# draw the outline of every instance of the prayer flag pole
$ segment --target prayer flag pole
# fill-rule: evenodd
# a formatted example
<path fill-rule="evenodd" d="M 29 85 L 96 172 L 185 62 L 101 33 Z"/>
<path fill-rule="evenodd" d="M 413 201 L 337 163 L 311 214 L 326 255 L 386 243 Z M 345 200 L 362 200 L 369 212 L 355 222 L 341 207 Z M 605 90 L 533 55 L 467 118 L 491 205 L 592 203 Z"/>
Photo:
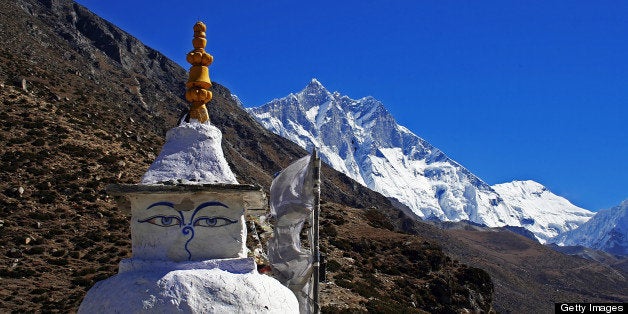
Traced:
<path fill-rule="evenodd" d="M 317 314 L 320 313 L 319 296 L 319 282 L 320 260 L 319 235 L 319 226 L 320 204 L 320 190 L 321 180 L 320 176 L 321 160 L 315 147 L 312 154 L 313 170 L 314 181 L 313 186 L 314 203 L 313 214 L 313 221 L 312 225 L 313 231 L 313 275 L 312 273 L 313 281 L 313 301 L 314 309 L 313 313 Z"/>

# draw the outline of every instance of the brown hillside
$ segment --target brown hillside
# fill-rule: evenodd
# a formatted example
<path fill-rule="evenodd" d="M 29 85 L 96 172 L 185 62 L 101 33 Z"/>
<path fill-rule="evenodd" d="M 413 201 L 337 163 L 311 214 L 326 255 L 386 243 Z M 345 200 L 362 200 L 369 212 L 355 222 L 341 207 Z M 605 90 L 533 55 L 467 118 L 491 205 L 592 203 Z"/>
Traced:
<path fill-rule="evenodd" d="M 428 224 L 411 222 L 406 225 L 411 231 L 442 244 L 444 251 L 453 257 L 467 264 L 484 269 L 490 274 L 495 287 L 494 303 L 496 311 L 506 313 L 554 313 L 554 302 L 626 302 L 628 294 L 627 274 L 618 267 L 612 268 L 597 262 L 559 253 L 528 238 L 506 230 L 467 226 L 463 223 L 457 223 L 458 226 L 444 230 Z"/>

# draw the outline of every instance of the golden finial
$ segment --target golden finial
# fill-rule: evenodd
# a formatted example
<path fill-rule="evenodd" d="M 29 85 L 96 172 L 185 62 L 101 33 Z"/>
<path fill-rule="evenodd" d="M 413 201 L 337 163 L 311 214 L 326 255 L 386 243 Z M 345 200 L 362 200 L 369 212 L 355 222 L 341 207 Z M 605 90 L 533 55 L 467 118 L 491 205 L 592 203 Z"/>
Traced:
<path fill-rule="evenodd" d="M 212 63 L 213 57 L 204 50 L 207 42 L 206 37 L 206 28 L 205 24 L 199 21 L 193 26 L 194 36 L 192 42 L 194 49 L 187 54 L 187 61 L 192 65 L 189 71 L 189 78 L 186 84 L 186 100 L 191 103 L 189 115 L 190 120 L 195 119 L 202 123 L 209 121 L 209 116 L 205 104 L 212 99 L 212 93 L 208 90 L 212 85 L 209 76 L 209 70 L 208 66 Z"/>

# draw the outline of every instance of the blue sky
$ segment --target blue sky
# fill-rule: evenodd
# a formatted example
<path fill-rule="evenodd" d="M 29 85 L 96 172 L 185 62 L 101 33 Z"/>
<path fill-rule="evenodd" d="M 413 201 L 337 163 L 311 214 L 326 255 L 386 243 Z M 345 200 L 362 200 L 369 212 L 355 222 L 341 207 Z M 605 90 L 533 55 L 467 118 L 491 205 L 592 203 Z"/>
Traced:
<path fill-rule="evenodd" d="M 216 58 L 210 69 L 211 79 L 227 87 L 249 108 L 303 89 L 314 76 L 329 89 L 356 98 L 370 95 L 382 101 L 397 121 L 428 141 L 490 184 L 529 179 L 535 180 L 581 207 L 596 210 L 617 205 L 628 196 L 628 1 L 536 1 L 447 1 L 237 1 L 159 1 L 77 0 L 92 11 L 117 25 L 186 68 L 185 55 L 191 49 L 192 25 L 199 19 L 208 25 L 208 51 Z"/>

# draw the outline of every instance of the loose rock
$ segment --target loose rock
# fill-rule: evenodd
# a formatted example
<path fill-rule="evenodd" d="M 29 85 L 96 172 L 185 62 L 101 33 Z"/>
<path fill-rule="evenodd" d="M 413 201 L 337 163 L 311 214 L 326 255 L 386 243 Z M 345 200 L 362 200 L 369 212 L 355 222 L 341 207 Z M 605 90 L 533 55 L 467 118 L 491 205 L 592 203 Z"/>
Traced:
<path fill-rule="evenodd" d="M 9 250 L 9 252 L 7 252 L 7 256 L 13 258 L 17 258 L 22 256 L 22 251 L 16 248 L 12 248 L 14 249 Z"/>

